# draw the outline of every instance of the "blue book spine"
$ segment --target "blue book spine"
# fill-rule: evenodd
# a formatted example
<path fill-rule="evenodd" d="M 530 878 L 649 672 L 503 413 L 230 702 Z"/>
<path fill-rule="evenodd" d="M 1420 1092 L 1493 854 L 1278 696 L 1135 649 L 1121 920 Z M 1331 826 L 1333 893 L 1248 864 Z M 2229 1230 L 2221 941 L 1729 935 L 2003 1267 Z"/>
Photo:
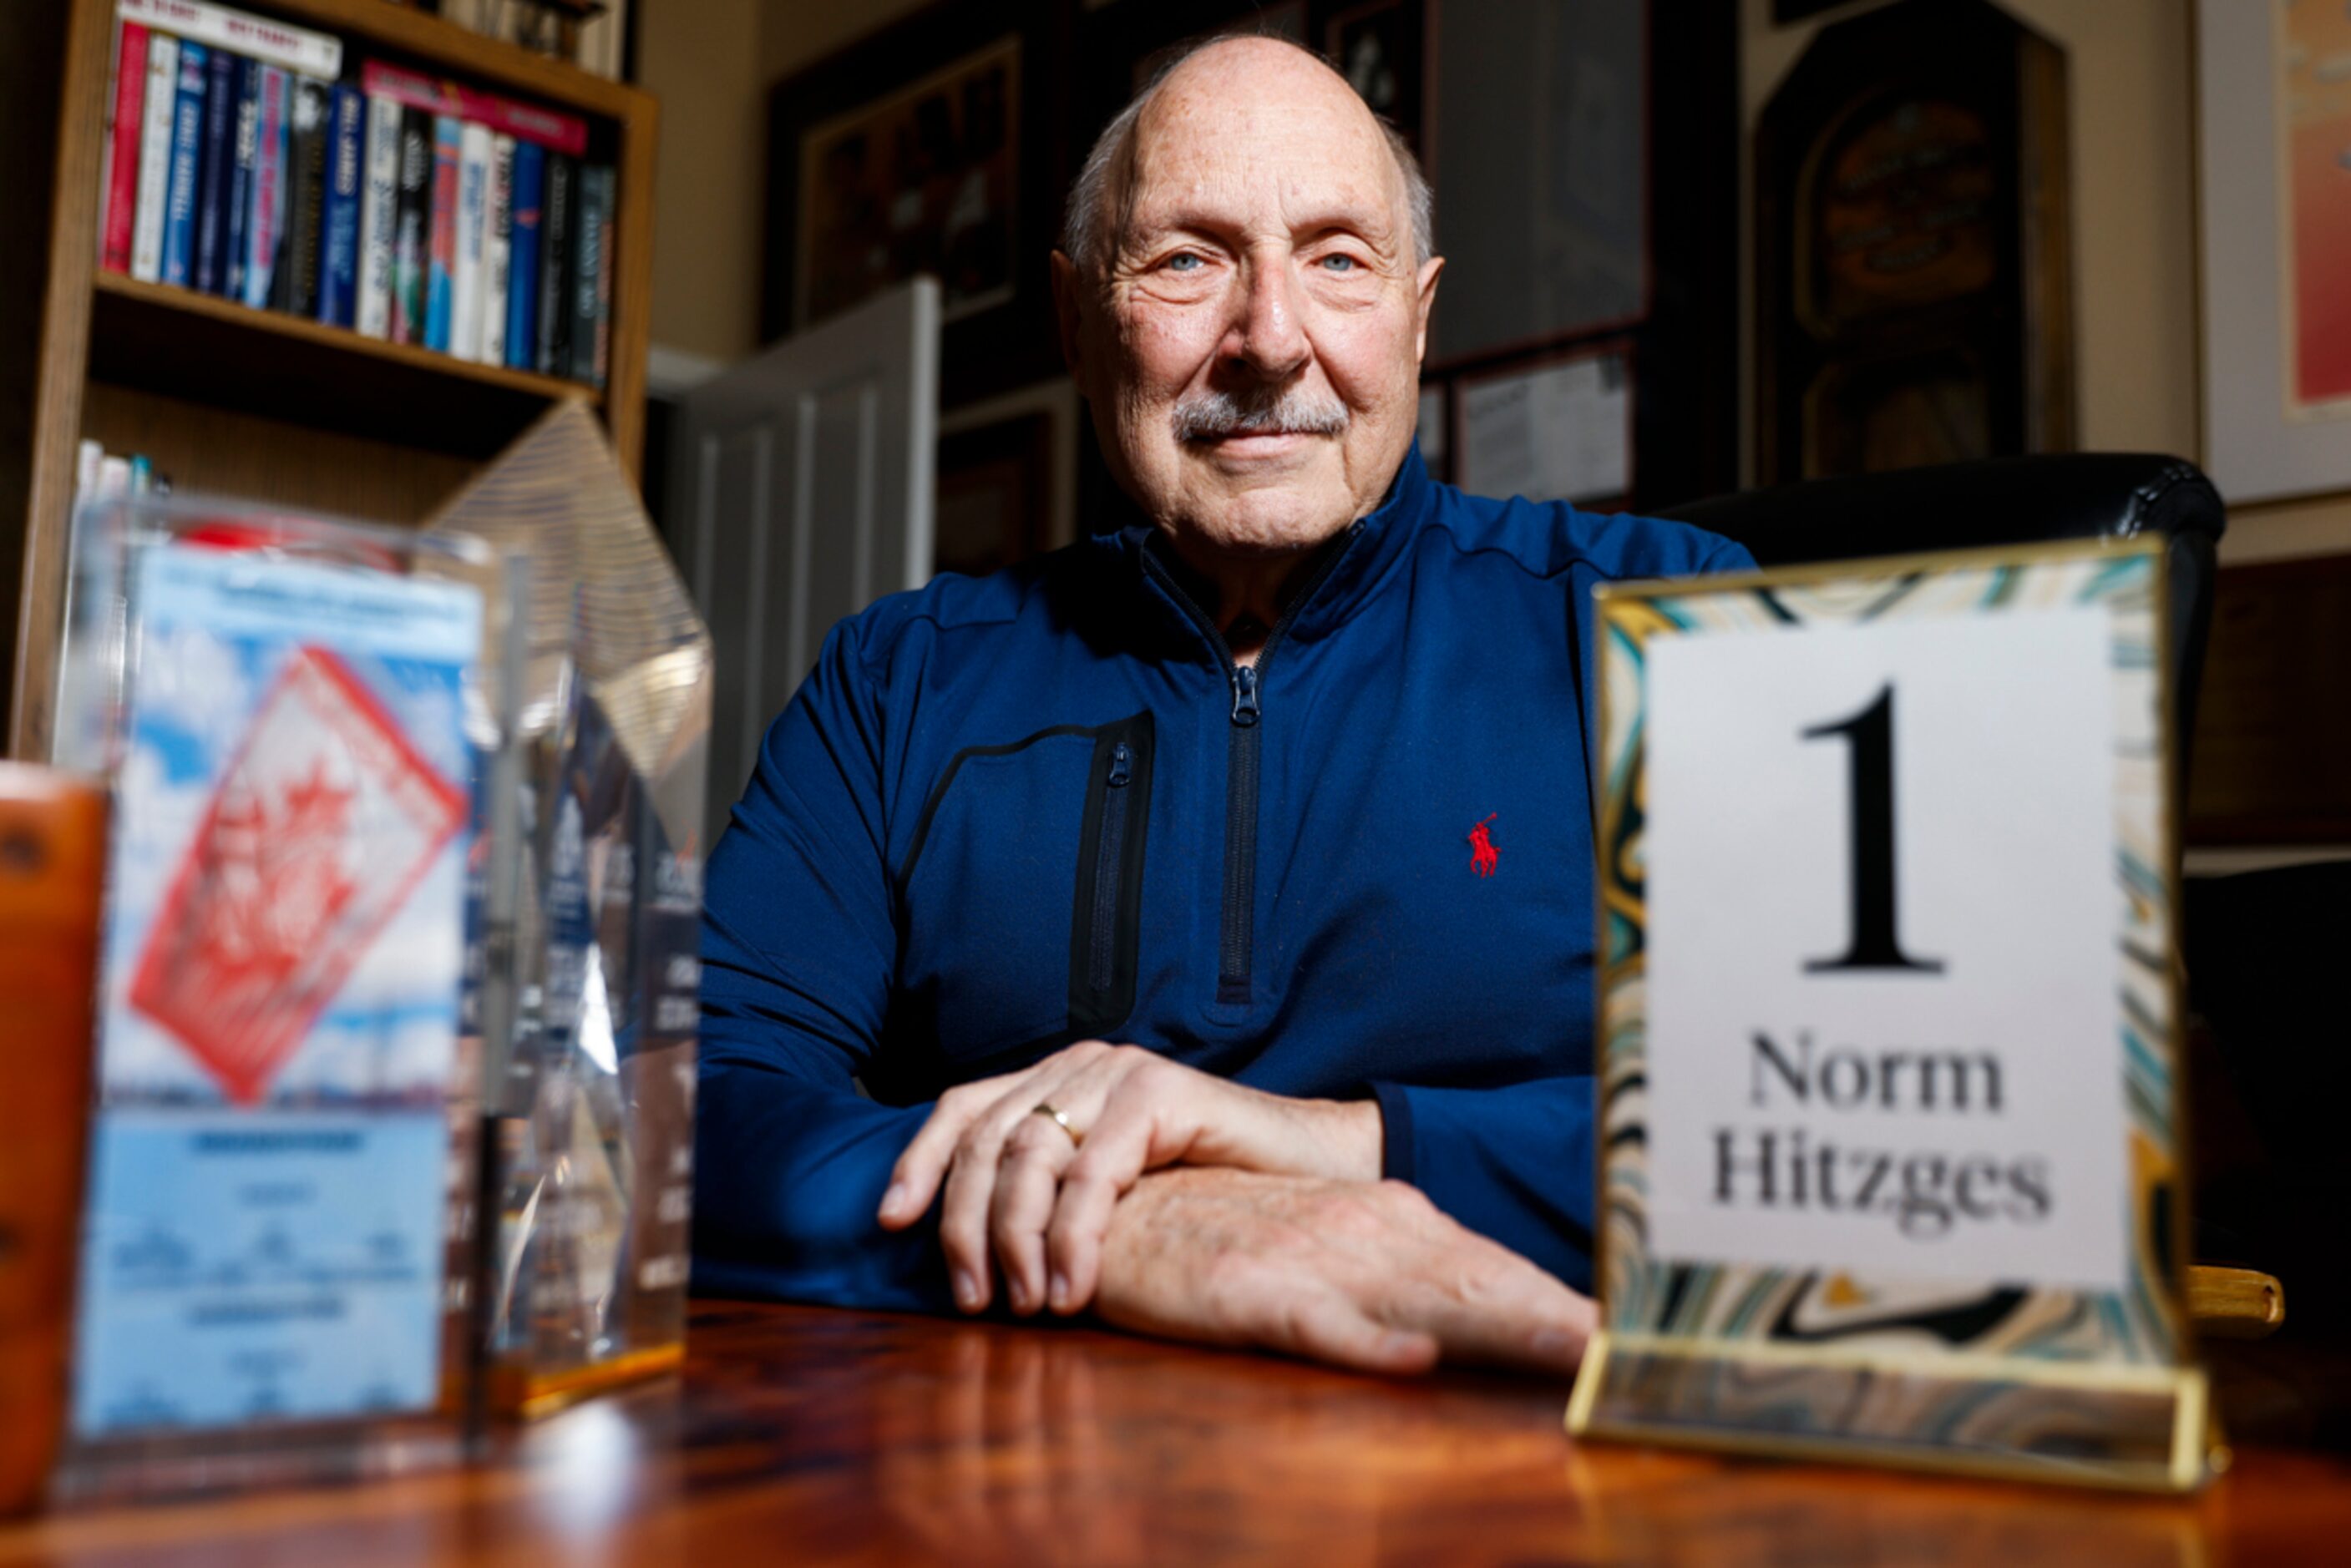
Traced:
<path fill-rule="evenodd" d="M 434 156 L 432 192 L 432 214 L 426 294 L 425 348 L 446 352 L 452 342 L 456 234 L 457 197 L 462 144 L 462 121 L 453 116 L 437 116 L 434 120 Z"/>
<path fill-rule="evenodd" d="M 504 364 L 527 370 L 535 369 L 538 285 L 545 152 L 538 144 L 517 139 L 513 166 L 510 227 L 511 243 Z"/>
<path fill-rule="evenodd" d="M 245 289 L 252 189 L 259 118 L 261 73 L 257 61 L 243 57 L 232 57 L 235 66 L 232 91 L 234 107 L 231 123 L 231 145 L 223 209 L 222 251 L 225 258 L 220 293 L 230 299 L 242 300 Z"/>
<path fill-rule="evenodd" d="M 324 323 L 349 327 L 355 324 L 358 283 L 360 205 L 363 173 L 361 167 L 365 99 L 356 85 L 345 82 L 334 87 L 327 161 L 319 265 L 319 319 Z"/>
<path fill-rule="evenodd" d="M 176 103 L 173 116 L 172 147 L 162 263 L 162 282 L 184 286 L 190 282 L 196 210 L 199 197 L 204 95 L 208 52 L 203 46 L 183 41 L 181 47 Z"/>
<path fill-rule="evenodd" d="M 238 57 L 216 48 L 210 55 L 205 89 L 193 283 L 204 293 L 217 295 L 224 291 L 225 276 L 225 219 L 234 148 L 234 123 L 236 108 L 235 79 Z"/>

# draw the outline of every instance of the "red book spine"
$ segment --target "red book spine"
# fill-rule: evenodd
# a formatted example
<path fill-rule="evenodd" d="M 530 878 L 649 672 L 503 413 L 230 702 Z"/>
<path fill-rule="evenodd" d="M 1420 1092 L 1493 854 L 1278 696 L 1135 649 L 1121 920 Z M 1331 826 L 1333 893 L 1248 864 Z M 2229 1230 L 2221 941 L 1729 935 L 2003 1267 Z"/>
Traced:
<path fill-rule="evenodd" d="M 438 115 L 453 115 L 576 157 L 585 154 L 588 143 L 586 120 L 574 116 L 434 78 L 371 59 L 361 67 L 361 89 L 366 94 L 383 97 Z"/>
<path fill-rule="evenodd" d="M 112 137 L 101 262 L 104 270 L 129 273 L 135 213 L 146 78 L 148 28 L 127 21 L 122 25 L 118 58 Z"/>
<path fill-rule="evenodd" d="M 587 153 L 587 122 L 572 116 L 460 87 L 457 90 L 463 117 L 486 124 L 495 131 L 512 135 L 576 157 Z"/>
<path fill-rule="evenodd" d="M 460 176 L 456 121 L 445 116 L 435 120 L 435 156 L 427 255 L 435 287 L 444 291 L 454 287 L 456 264 L 456 234 Z M 427 345 L 446 350 L 446 340 Z M 428 306 L 428 323 L 435 312 Z M 447 306 L 444 305 L 441 311 L 445 323 Z"/>

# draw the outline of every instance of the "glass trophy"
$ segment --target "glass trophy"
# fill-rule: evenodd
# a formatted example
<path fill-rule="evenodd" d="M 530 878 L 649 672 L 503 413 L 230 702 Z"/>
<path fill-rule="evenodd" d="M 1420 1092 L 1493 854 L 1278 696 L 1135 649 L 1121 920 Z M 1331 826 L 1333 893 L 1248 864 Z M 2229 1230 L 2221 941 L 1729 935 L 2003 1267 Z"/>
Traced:
<path fill-rule="evenodd" d="M 475 1043 L 466 1030 L 468 934 L 482 922 L 485 810 L 514 726 L 487 656 L 518 611 L 519 564 L 482 541 L 375 528 L 218 500 L 140 496 L 94 505 L 79 518 L 59 720 L 59 760 L 107 778 L 113 792 L 99 973 L 94 1085 L 63 1495 L 198 1488 L 408 1466 L 455 1449 L 464 1406 Z"/>
<path fill-rule="evenodd" d="M 675 1366 L 683 1354 L 691 1200 L 704 786 L 713 665 L 709 637 L 592 416 L 572 403 L 550 412 L 429 524 L 529 555 L 532 578 L 516 673 L 518 720 L 515 787 L 497 795 L 520 859 L 512 909 L 492 909 L 485 951 L 485 1207 L 497 1228 L 484 1260 L 489 1397 L 502 1412 L 535 1415 L 613 1384 Z"/>

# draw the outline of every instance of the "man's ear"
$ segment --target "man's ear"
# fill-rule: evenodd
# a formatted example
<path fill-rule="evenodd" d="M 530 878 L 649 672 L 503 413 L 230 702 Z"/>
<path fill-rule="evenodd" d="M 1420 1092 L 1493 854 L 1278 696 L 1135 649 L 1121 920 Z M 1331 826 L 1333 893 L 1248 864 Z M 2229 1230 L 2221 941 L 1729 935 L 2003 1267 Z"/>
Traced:
<path fill-rule="evenodd" d="M 1422 265 L 1418 276 L 1417 314 L 1416 338 L 1416 366 L 1425 361 L 1427 331 L 1440 275 L 1446 263 L 1442 257 L 1432 257 Z"/>
<path fill-rule="evenodd" d="M 1059 335 L 1065 365 L 1082 396 L 1086 390 L 1080 313 L 1082 280 L 1073 261 L 1058 248 L 1051 255 L 1051 279 Z"/>

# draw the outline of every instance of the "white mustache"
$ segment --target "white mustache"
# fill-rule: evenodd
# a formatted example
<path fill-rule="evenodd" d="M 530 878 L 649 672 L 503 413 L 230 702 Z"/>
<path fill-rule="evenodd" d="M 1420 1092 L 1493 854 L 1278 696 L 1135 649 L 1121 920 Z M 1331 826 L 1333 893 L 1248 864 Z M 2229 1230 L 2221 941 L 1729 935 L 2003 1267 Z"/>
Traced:
<path fill-rule="evenodd" d="M 1345 405 L 1335 397 L 1311 394 L 1300 388 L 1241 396 L 1213 390 L 1185 399 L 1171 412 L 1175 437 L 1180 444 L 1238 435 L 1270 434 L 1339 435 L 1346 430 L 1349 418 Z"/>

